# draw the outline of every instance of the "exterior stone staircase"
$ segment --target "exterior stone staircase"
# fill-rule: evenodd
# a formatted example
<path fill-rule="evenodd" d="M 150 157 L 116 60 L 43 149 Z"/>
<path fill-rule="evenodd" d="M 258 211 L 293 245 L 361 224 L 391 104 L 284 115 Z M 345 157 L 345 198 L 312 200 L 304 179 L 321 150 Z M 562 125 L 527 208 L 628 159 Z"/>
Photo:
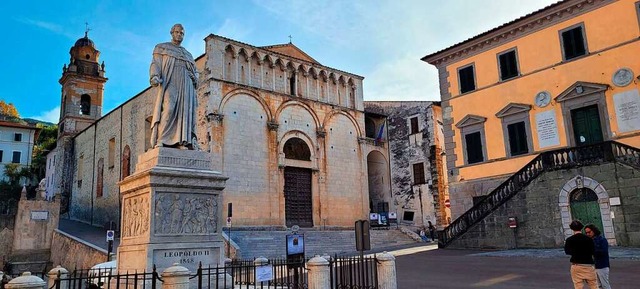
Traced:
<path fill-rule="evenodd" d="M 463 235 L 471 228 L 515 196 L 526 187 L 535 179 L 543 173 L 558 170 L 569 169 L 584 166 L 614 162 L 621 163 L 634 168 L 640 170 L 640 149 L 613 141 L 607 141 L 596 144 L 584 146 L 559 149 L 545 152 L 539 155 L 497 187 L 482 200 L 460 216 L 438 234 L 438 247 L 444 248 Z"/>
<path fill-rule="evenodd" d="M 286 258 L 286 235 L 290 233 L 286 231 L 241 231 L 231 230 L 231 239 L 238 245 L 237 258 L 250 259 L 262 256 L 268 258 Z M 331 255 L 352 254 L 356 252 L 355 241 L 355 232 L 352 230 L 328 231 L 314 231 L 310 230 L 299 232 L 305 236 L 305 247 L 306 257 L 327 254 Z M 416 241 L 404 233 L 397 229 L 390 229 L 386 230 L 370 230 L 371 249 L 375 251 L 401 246 L 407 246 L 412 244 L 416 244 Z"/>

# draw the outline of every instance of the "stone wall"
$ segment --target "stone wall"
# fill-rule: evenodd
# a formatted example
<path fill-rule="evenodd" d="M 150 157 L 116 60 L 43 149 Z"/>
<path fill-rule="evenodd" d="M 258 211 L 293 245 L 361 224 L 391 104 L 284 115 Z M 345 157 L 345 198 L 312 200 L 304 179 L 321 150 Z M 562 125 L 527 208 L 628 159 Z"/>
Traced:
<path fill-rule="evenodd" d="M 59 197 L 52 201 L 48 201 L 40 199 L 31 200 L 27 200 L 23 193 L 18 205 L 18 211 L 16 216 L 15 225 L 18 230 L 15 229 L 12 249 L 15 254 L 21 251 L 48 250 L 51 248 L 51 240 L 53 232 L 58 226 L 59 221 L 60 203 Z"/>
<path fill-rule="evenodd" d="M 4 265 L 12 251 L 13 243 L 14 229 L 15 215 L 0 215 L 0 268 L 4 268 Z"/>
<path fill-rule="evenodd" d="M 438 123 L 438 119 L 434 116 L 433 103 L 415 101 L 399 102 L 381 101 L 383 102 L 367 101 L 365 107 L 367 112 L 379 113 L 387 116 L 391 177 L 391 186 L 393 198 L 392 210 L 397 210 L 399 221 L 409 225 L 422 226 L 430 221 L 437 226 L 442 226 L 445 221 L 443 217 L 438 218 L 438 208 L 443 200 L 439 200 L 438 187 L 434 185 L 438 174 L 437 164 L 431 162 L 430 158 L 434 159 L 436 143 L 434 131 Z M 413 173 L 413 165 L 420 163 L 424 164 L 425 184 L 414 184 Z M 411 135 L 411 124 L 409 120 L 414 117 L 418 117 L 419 133 Z M 405 212 L 414 214 L 412 219 L 404 219 Z"/>
<path fill-rule="evenodd" d="M 507 179 L 508 179 L 509 175 L 505 176 L 498 176 L 480 179 L 466 181 L 464 180 L 456 182 L 449 182 L 449 192 L 451 208 L 451 216 L 454 221 L 457 218 L 462 214 L 474 206 L 473 199 L 475 197 L 481 197 L 490 193 L 499 185 Z"/>
<path fill-rule="evenodd" d="M 106 250 L 97 247 L 67 234 L 56 229 L 53 234 L 51 257 L 51 262 L 54 267 L 59 265 L 71 271 L 75 269 L 90 269 L 93 265 L 107 261 L 107 254 Z M 69 253 L 73 251 L 73 255 Z"/>
<path fill-rule="evenodd" d="M 571 219 L 570 212 L 563 208 L 562 191 L 564 186 L 575 181 L 576 176 L 597 182 L 602 188 L 602 192 L 608 197 L 599 199 L 601 210 L 605 216 L 610 211 L 615 218 L 607 220 L 603 218 L 605 230 L 613 230 L 615 236 L 606 236 L 610 243 L 625 246 L 636 247 L 640 246 L 640 171 L 621 164 L 612 163 L 588 166 L 566 170 L 561 170 L 544 173 L 533 181 L 525 188 L 479 223 L 473 226 L 461 237 L 451 243 L 450 248 L 464 248 L 501 249 L 516 248 L 547 248 L 562 247 L 565 239 L 569 236 L 568 223 Z M 508 217 L 516 217 L 518 222 L 517 230 L 508 227 Z M 609 198 L 619 197 L 621 201 L 621 205 L 610 205 Z M 563 218 L 563 214 L 570 215 Z"/>

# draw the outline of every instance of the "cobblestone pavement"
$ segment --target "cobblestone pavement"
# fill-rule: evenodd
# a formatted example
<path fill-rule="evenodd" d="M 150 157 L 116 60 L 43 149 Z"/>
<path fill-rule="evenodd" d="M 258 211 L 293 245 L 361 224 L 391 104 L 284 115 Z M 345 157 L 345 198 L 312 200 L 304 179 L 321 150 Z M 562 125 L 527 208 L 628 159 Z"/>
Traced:
<path fill-rule="evenodd" d="M 421 288 L 435 288 L 442 289 L 465 288 L 479 288 L 512 289 L 527 288 L 564 289 L 573 288 L 569 273 L 569 257 L 560 249 L 528 249 L 488 252 L 457 250 L 446 250 L 438 249 L 434 244 L 390 252 L 396 256 L 398 283 L 398 289 Z M 620 289 L 636 289 L 640 287 L 640 249 L 611 247 L 611 274 L 610 278 L 613 288 Z"/>

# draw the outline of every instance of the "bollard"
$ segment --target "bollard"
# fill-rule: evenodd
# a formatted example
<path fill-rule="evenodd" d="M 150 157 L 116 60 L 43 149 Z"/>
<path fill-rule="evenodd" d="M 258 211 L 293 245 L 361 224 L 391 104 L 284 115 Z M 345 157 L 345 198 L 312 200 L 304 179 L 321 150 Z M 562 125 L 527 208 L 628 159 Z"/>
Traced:
<path fill-rule="evenodd" d="M 48 272 L 48 281 L 47 288 L 54 288 L 56 280 L 58 280 L 58 278 L 62 279 L 66 279 L 68 275 L 69 271 L 59 265 L 54 268 Z M 59 288 L 66 288 L 65 284 L 61 284 L 67 282 L 62 280 Z"/>
<path fill-rule="evenodd" d="M 381 254 L 376 256 L 378 263 L 377 267 L 378 275 L 378 289 L 397 289 L 397 277 L 396 272 L 395 257 L 385 251 Z"/>
<path fill-rule="evenodd" d="M 5 289 L 46 289 L 46 282 L 40 278 L 36 276 L 31 275 L 31 272 L 24 272 L 21 276 L 14 279 L 5 285 Z"/>
<path fill-rule="evenodd" d="M 317 255 L 311 259 L 307 262 L 308 276 L 308 289 L 326 289 L 330 288 L 330 273 L 329 262 L 324 258 Z"/>
<path fill-rule="evenodd" d="M 180 263 L 174 263 L 172 266 L 164 270 L 161 274 L 163 280 L 162 289 L 189 289 L 189 283 L 190 271 L 186 268 L 178 264 Z"/>

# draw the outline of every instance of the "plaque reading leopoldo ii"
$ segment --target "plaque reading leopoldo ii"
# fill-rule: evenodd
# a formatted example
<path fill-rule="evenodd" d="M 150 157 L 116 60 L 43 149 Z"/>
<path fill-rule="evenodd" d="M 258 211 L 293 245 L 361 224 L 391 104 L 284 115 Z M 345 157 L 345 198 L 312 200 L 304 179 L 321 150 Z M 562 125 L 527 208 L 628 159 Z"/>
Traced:
<path fill-rule="evenodd" d="M 187 248 L 183 249 L 163 249 L 155 250 L 153 256 L 154 263 L 157 267 L 166 268 L 170 267 L 175 263 L 177 263 L 192 270 L 198 269 L 196 268 L 201 262 L 203 267 L 219 265 L 218 264 L 220 256 L 219 253 L 220 250 L 212 248 Z"/>

